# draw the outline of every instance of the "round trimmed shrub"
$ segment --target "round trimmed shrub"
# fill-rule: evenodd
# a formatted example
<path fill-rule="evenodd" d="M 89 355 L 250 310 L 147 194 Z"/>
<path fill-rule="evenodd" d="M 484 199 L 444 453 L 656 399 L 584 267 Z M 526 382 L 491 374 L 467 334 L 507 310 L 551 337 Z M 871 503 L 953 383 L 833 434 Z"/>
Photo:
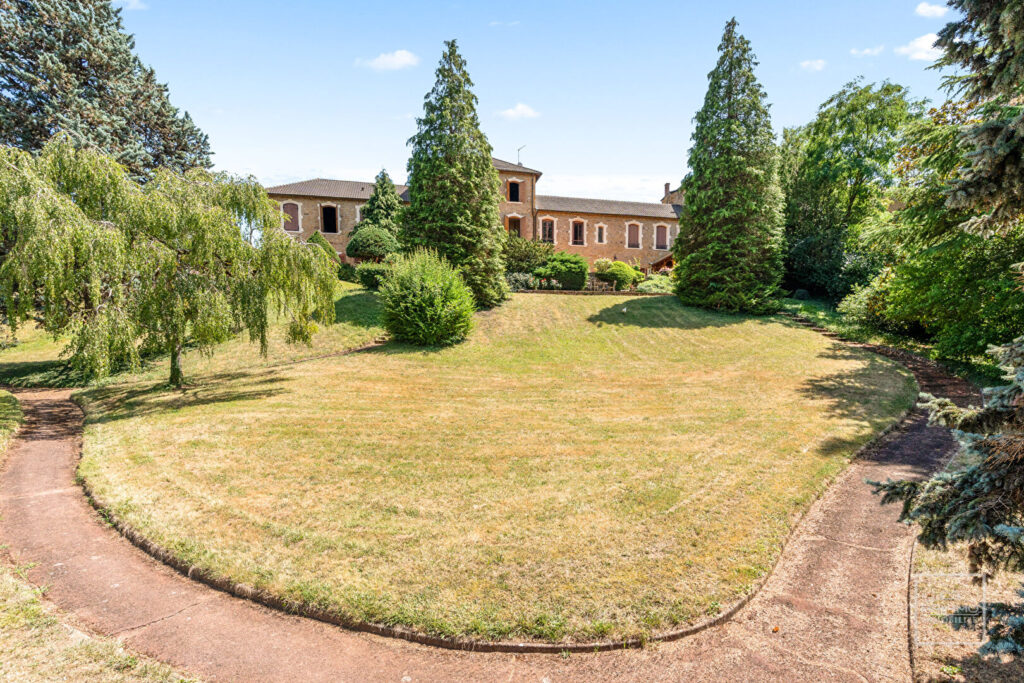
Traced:
<path fill-rule="evenodd" d="M 553 279 L 558 281 L 563 289 L 572 290 L 582 290 L 587 284 L 589 273 L 589 265 L 585 258 L 576 254 L 572 254 L 562 251 L 552 254 L 544 265 L 534 270 L 533 275 L 541 279 Z"/>
<path fill-rule="evenodd" d="M 375 226 L 368 226 L 360 229 L 352 235 L 346 247 L 346 254 L 350 257 L 379 262 L 387 256 L 397 252 L 399 248 L 398 242 L 394 235 L 388 231 Z"/>
<path fill-rule="evenodd" d="M 398 340 L 422 346 L 439 346 L 452 344 L 463 340 L 470 332 L 474 323 L 475 301 L 472 292 L 456 269 L 430 249 L 418 249 L 413 252 L 396 258 L 389 267 L 389 271 L 379 289 L 383 326 Z"/>
<path fill-rule="evenodd" d="M 607 282 L 614 283 L 616 290 L 624 290 L 628 289 L 639 280 L 637 270 L 624 262 L 616 261 L 610 264 L 602 271 L 597 274 L 597 277 Z"/>
<path fill-rule="evenodd" d="M 391 265 L 380 263 L 369 262 L 360 264 L 355 270 L 356 278 L 361 285 L 365 288 L 374 291 L 378 290 L 384 278 L 390 270 Z"/>

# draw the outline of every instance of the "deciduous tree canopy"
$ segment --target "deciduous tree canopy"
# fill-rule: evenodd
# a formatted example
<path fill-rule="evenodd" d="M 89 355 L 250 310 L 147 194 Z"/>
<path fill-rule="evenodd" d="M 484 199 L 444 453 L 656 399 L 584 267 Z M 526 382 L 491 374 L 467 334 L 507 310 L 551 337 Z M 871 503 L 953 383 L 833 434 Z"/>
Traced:
<path fill-rule="evenodd" d="M 72 365 L 87 375 L 101 378 L 120 366 L 137 366 L 141 353 L 152 351 L 171 355 L 170 383 L 182 384 L 181 351 L 187 344 L 205 350 L 244 329 L 265 353 L 271 314 L 290 313 L 289 339 L 308 341 L 317 321 L 328 324 L 334 321 L 333 291 L 336 269 L 322 249 L 299 244 L 279 230 L 281 214 L 256 181 L 195 169 L 183 175 L 160 169 L 144 187 L 129 178 L 124 167 L 94 150 L 78 148 L 63 135 L 45 146 L 37 157 L 9 147 L 0 147 L 0 231 L 13 236 L 13 248 L 0 269 L 0 288 L 11 326 L 37 315 L 46 331 L 69 338 L 67 351 Z M 243 237 L 242 223 L 260 236 L 254 245 Z"/>

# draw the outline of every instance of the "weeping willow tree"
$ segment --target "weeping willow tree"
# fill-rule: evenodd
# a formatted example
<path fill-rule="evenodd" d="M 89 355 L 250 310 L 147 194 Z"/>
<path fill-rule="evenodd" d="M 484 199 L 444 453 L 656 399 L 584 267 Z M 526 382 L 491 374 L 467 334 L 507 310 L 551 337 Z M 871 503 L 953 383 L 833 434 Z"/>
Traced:
<path fill-rule="evenodd" d="M 160 353 L 170 356 L 170 384 L 180 386 L 184 380 L 180 358 L 186 345 L 209 353 L 215 345 L 244 330 L 265 355 L 269 320 L 273 314 L 289 315 L 288 341 L 309 341 L 317 322 L 333 323 L 334 266 L 322 251 L 299 244 L 277 229 L 282 216 L 256 181 L 196 169 L 183 174 L 158 169 L 144 188 L 130 178 L 124 167 L 97 151 L 78 149 L 62 136 L 47 144 L 37 157 L 6 146 L 0 149 L 0 232 L 13 246 L 0 269 L 0 293 L 12 328 L 33 316 L 49 334 L 69 339 L 65 352 L 71 366 L 91 378 L 102 378 L 118 367 L 138 368 L 141 354 Z"/>

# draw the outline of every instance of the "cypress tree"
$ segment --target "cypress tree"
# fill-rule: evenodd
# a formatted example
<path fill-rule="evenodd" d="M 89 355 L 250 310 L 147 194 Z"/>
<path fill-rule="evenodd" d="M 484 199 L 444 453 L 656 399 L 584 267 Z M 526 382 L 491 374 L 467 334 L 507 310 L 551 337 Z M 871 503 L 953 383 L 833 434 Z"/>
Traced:
<path fill-rule="evenodd" d="M 685 201 L 675 251 L 679 295 L 684 304 L 719 310 L 758 313 L 771 312 L 776 306 L 782 272 L 782 200 L 777 173 L 778 156 L 765 95 L 753 72 L 757 62 L 747 39 L 738 33 L 736 19 L 728 21 L 719 49 L 720 59 L 709 75 L 709 86 L 702 109 L 698 112 L 689 161 L 691 171 L 683 181 Z"/>
<path fill-rule="evenodd" d="M 407 248 L 423 247 L 432 248 L 460 270 L 479 307 L 489 307 L 500 303 L 507 295 L 502 254 L 505 234 L 501 226 L 499 210 L 500 184 L 491 156 L 492 148 L 480 128 L 476 109 L 477 97 L 471 92 L 472 83 L 455 41 L 447 41 L 436 75 L 436 83 L 425 98 L 424 115 L 417 120 L 418 131 L 410 140 L 412 154 L 408 164 L 410 202 L 403 219 L 403 243 Z"/>
<path fill-rule="evenodd" d="M 144 66 L 134 54 L 134 39 L 124 31 L 120 11 L 107 0 L 1 0 L 0 5 L 0 129 L 0 143 L 37 153 L 56 132 L 65 131 L 77 145 L 97 148 L 126 166 L 136 179 L 146 179 L 157 166 L 179 171 L 211 165 L 208 139 L 186 113 L 182 115 L 170 102 L 166 86 L 158 82 L 152 69 Z"/>
<path fill-rule="evenodd" d="M 352 235 L 363 227 L 374 226 L 385 230 L 398 237 L 402 208 L 402 201 L 390 177 L 384 169 L 376 177 L 373 191 L 361 211 L 361 221 L 352 229 Z"/>

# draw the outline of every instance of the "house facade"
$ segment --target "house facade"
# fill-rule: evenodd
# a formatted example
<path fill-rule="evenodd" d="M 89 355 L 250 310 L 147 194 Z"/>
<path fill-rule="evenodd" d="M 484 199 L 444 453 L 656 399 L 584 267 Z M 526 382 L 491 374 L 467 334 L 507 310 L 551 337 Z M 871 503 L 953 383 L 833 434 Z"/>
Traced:
<path fill-rule="evenodd" d="M 542 172 L 495 158 L 494 164 L 501 182 L 501 219 L 506 230 L 521 237 L 553 244 L 557 249 L 582 255 L 591 263 L 601 258 L 623 261 L 649 272 L 671 265 L 671 249 L 678 232 L 677 220 L 681 199 L 678 192 L 670 192 L 668 183 L 661 202 L 651 203 L 539 195 L 536 189 Z M 345 249 L 352 229 L 361 218 L 360 212 L 373 190 L 373 182 L 313 179 L 269 188 L 268 193 L 280 206 L 287 220 L 282 221 L 282 229 L 305 241 L 319 230 L 343 260 L 347 259 Z M 408 203 L 408 187 L 395 186 L 404 202 Z"/>

